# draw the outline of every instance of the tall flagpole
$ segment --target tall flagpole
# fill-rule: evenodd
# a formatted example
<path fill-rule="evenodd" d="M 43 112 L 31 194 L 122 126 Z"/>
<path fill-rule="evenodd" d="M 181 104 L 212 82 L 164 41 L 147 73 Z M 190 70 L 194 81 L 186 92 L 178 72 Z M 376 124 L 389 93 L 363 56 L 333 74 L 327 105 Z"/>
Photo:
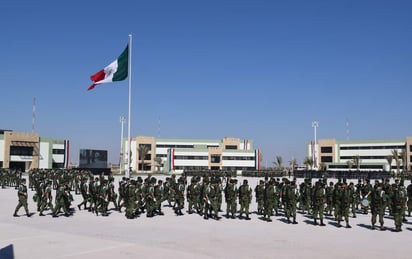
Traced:
<path fill-rule="evenodd" d="M 128 178 L 130 177 L 131 163 L 131 138 L 130 134 L 131 124 L 131 89 L 132 75 L 131 71 L 132 63 L 132 34 L 129 34 L 129 59 L 128 76 L 129 80 L 128 107 L 128 137 L 127 162 L 128 160 L 127 165 L 126 175 L 124 175 Z"/>

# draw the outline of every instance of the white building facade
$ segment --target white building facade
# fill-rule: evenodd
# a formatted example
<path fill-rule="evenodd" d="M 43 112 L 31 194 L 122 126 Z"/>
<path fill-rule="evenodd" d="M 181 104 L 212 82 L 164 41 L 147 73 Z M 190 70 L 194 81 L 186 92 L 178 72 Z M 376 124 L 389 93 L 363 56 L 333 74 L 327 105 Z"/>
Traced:
<path fill-rule="evenodd" d="M 315 163 L 317 162 L 318 167 L 323 164 L 329 170 L 353 170 L 357 169 L 365 171 L 369 170 L 384 171 L 391 171 L 398 170 L 402 171 L 411 169 L 412 153 L 412 137 L 408 137 L 404 139 L 384 140 L 371 140 L 349 141 L 338 141 L 335 139 L 322 139 L 317 141 L 316 145 L 318 152 L 316 158 L 313 151 L 315 147 L 313 143 L 308 144 L 307 151 L 308 157 L 312 157 Z M 356 160 L 359 160 L 358 164 L 356 164 Z"/>
<path fill-rule="evenodd" d="M 173 172 L 181 173 L 185 170 L 227 170 L 234 171 L 257 170 L 260 168 L 259 150 L 253 149 L 253 142 L 249 140 L 244 140 L 237 138 L 225 138 L 221 140 L 181 139 L 165 139 L 150 137 L 140 136 L 131 140 L 131 168 L 135 171 L 160 171 L 168 173 Z M 139 152 L 142 146 L 146 146 L 147 152 L 143 160 Z M 122 153 L 126 154 L 125 149 Z M 127 164 L 127 158 L 124 162 Z M 128 144 L 125 144 L 126 149 Z"/>

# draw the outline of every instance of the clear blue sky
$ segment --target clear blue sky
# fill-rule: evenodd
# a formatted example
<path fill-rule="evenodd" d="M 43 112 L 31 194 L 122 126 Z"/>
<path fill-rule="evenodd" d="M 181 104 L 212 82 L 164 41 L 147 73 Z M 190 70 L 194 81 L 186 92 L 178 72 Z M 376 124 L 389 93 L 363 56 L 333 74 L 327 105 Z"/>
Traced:
<path fill-rule="evenodd" d="M 266 161 L 271 165 L 277 155 L 283 156 L 285 163 L 295 156 L 300 164 L 306 154 L 306 143 L 313 139 L 312 120 L 319 120 L 318 138 L 346 139 L 346 118 L 350 124 L 350 139 L 404 138 L 412 135 L 412 123 L 410 118 L 412 89 L 412 1 L 361 0 L 345 1 L 266 1 L 216 0 L 92 1 L 5 1 L 0 8 L 0 65 L 1 81 L 0 128 L 31 132 L 32 98 L 37 97 L 36 130 L 41 136 L 59 139 L 68 139 L 72 142 L 71 161 L 78 161 L 79 148 L 108 149 L 110 162 L 118 162 L 120 141 L 120 115 L 127 116 L 127 81 L 101 85 L 90 91 L 85 91 L 91 83 L 89 77 L 116 59 L 127 44 L 129 33 L 133 33 L 132 135 L 158 136 L 158 117 L 161 122 L 161 138 L 210 138 L 237 137 L 254 140 L 255 148 L 260 148 Z"/>

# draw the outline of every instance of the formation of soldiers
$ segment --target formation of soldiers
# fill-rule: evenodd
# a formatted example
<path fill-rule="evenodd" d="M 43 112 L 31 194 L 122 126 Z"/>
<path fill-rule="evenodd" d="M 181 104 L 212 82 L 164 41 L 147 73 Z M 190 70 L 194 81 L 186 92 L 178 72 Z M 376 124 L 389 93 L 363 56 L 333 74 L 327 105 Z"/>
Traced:
<path fill-rule="evenodd" d="M 34 199 L 37 203 L 37 209 L 40 216 L 44 216 L 44 210 L 50 210 L 53 217 L 58 217 L 61 212 L 66 216 L 72 215 L 74 211 L 72 207 L 73 198 L 72 191 L 77 195 L 81 195 L 83 200 L 77 206 L 79 210 L 87 210 L 97 215 L 108 216 L 110 210 L 121 211 L 125 207 L 125 216 L 129 219 L 133 219 L 145 213 L 147 217 L 164 215 L 162 208 L 167 206 L 173 209 L 176 215 L 180 216 L 184 214 L 185 199 L 188 203 L 188 214 L 198 213 L 205 219 L 211 218 L 217 220 L 221 219 L 220 214 L 225 209 L 224 217 L 233 219 L 237 218 L 250 220 L 250 207 L 254 193 L 257 209 L 256 213 L 261 216 L 260 219 L 270 222 L 273 216 L 284 216 L 287 223 L 297 224 L 296 215 L 298 211 L 311 217 L 314 225 L 324 226 L 324 216 L 331 216 L 336 222 L 336 226 L 341 227 L 344 221 L 347 228 L 351 228 L 349 221 L 350 217 L 356 217 L 357 213 L 371 214 L 371 229 L 376 229 L 377 219 L 379 223 L 379 229 L 384 230 L 384 217 L 386 213 L 394 217 L 395 231 L 402 231 L 402 222 L 406 220 L 406 216 L 411 216 L 412 208 L 412 183 L 406 187 L 402 178 L 391 185 L 389 179 L 376 180 L 373 184 L 367 179 L 359 180 L 357 184 L 343 180 L 328 183 L 326 178 L 315 181 L 307 179 L 297 186 L 296 179 L 290 180 L 286 178 L 267 178 L 260 180 L 253 190 L 246 179 L 239 186 L 237 178 L 231 176 L 223 177 L 197 176 L 191 177 L 189 184 L 187 177 L 172 175 L 163 181 L 149 175 L 144 178 L 130 179 L 123 177 L 116 191 L 114 177 L 101 174 L 96 178 L 88 171 L 64 170 L 36 170 L 29 173 L 29 187 L 36 192 Z M 15 186 L 18 190 L 19 202 L 14 214 L 16 217 L 20 207 L 25 207 L 26 215 L 31 216 L 27 209 L 27 188 L 20 172 L 7 172 L 8 177 L 5 186 Z M 52 193 L 54 189 L 56 196 L 54 202 Z M 227 208 L 222 208 L 224 199 Z"/>

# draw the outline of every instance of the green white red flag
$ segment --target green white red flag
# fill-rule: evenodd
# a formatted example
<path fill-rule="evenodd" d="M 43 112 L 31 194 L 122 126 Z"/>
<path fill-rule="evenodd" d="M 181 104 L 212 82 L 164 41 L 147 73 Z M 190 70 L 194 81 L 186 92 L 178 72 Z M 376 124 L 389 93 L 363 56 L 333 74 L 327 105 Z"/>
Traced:
<path fill-rule="evenodd" d="M 129 51 L 129 47 L 128 45 L 125 49 L 117 59 L 103 69 L 99 71 L 95 74 L 90 77 L 91 79 L 94 83 L 90 86 L 89 86 L 87 90 L 92 90 L 95 86 L 99 84 L 112 82 L 117 81 L 121 81 L 127 78 L 128 74 L 128 67 Z"/>

